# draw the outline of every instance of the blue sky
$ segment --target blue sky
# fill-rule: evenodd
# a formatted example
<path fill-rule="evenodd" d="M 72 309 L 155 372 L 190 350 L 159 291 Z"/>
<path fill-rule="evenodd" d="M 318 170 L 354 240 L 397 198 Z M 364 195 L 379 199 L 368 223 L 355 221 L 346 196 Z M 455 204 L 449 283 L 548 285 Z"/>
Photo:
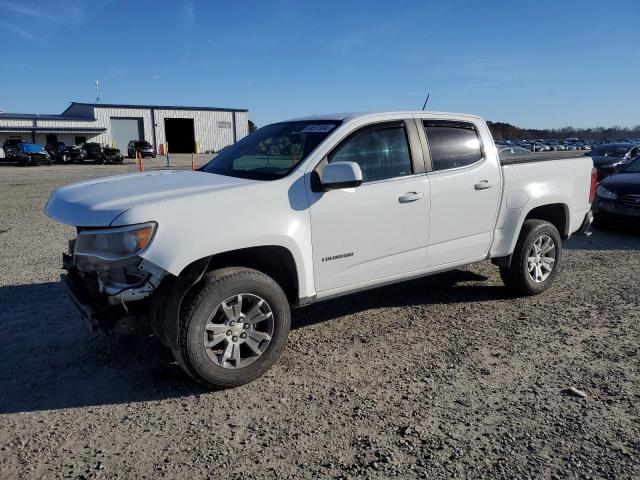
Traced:
<path fill-rule="evenodd" d="M 6 112 L 59 113 L 72 101 L 94 101 L 94 80 L 100 79 L 102 102 L 235 107 L 250 108 L 250 117 L 259 125 L 296 116 L 328 112 L 420 109 L 427 91 L 431 93 L 429 109 L 475 113 L 494 121 L 505 121 L 524 127 L 640 125 L 640 0 L 588 1 L 493 1 L 489 0 L 387 1 L 202 1 L 64 0 L 52 1 L 0 0 L 0 109 Z"/>

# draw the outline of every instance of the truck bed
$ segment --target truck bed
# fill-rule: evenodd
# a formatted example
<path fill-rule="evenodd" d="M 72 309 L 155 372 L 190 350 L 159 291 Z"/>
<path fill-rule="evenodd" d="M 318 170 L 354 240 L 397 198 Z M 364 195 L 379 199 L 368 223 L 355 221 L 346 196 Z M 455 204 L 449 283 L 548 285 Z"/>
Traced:
<path fill-rule="evenodd" d="M 582 151 L 561 151 L 541 152 L 537 152 L 524 155 L 519 155 L 501 156 L 500 161 L 501 165 L 507 165 L 523 163 L 528 163 L 545 161 L 560 160 L 586 156 L 588 156 L 588 151 L 580 150 Z"/>

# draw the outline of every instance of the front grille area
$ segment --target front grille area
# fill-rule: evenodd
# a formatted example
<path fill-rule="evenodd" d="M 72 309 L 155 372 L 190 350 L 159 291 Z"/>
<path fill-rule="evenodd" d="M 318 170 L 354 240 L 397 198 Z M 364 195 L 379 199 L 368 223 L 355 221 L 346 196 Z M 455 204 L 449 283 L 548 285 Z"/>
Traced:
<path fill-rule="evenodd" d="M 626 195 L 622 195 L 620 198 L 621 203 L 625 205 L 626 206 L 636 208 L 640 208 L 640 195 L 633 195 L 630 194 Z"/>

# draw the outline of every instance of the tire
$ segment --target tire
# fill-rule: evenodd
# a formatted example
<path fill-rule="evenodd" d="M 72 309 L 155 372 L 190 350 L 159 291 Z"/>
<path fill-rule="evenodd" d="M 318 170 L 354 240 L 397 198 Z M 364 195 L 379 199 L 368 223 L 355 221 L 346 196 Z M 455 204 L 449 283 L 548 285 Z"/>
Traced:
<path fill-rule="evenodd" d="M 500 268 L 500 275 L 505 285 L 511 290 L 518 294 L 527 296 L 540 294 L 549 288 L 560 269 L 562 254 L 562 246 L 560 234 L 555 226 L 547 221 L 531 219 L 524 222 L 511 260 L 510 267 Z M 542 250 L 552 245 L 545 242 L 547 238 L 553 242 L 553 249 L 542 256 L 534 256 L 528 256 L 536 250 L 534 244 L 542 239 Z M 530 274 L 530 268 L 529 258 L 534 258 L 539 267 L 535 267 Z M 550 257 L 554 258 L 553 262 L 549 261 Z M 551 271 L 547 270 L 551 264 Z"/>
<path fill-rule="evenodd" d="M 256 270 L 238 267 L 230 267 L 209 272 L 192 290 L 184 301 L 181 310 L 177 351 L 173 351 L 174 356 L 183 369 L 195 380 L 207 387 L 235 387 L 252 381 L 265 373 L 277 360 L 285 348 L 290 328 L 290 306 L 284 291 L 272 278 Z M 224 301 L 231 313 L 225 314 L 222 305 Z M 252 318 L 257 319 L 254 325 L 249 325 Z M 238 296 L 242 296 L 242 302 L 237 301 Z M 252 348 L 258 348 L 259 354 Z M 209 349 L 205 344 L 210 342 Z M 239 317 L 236 312 L 243 313 Z M 209 330 L 204 329 L 209 324 Z"/>

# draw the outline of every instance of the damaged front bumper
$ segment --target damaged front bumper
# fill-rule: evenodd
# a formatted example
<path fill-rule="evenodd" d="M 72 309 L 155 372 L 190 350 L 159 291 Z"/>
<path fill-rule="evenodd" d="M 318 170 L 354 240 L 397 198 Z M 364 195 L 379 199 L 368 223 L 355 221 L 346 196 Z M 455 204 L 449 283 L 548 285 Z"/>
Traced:
<path fill-rule="evenodd" d="M 115 330 L 130 330 L 147 315 L 148 298 L 154 294 L 166 273 L 163 269 L 139 257 L 133 258 L 126 262 L 108 262 L 94 266 L 89 270 L 82 270 L 74 261 L 73 255 L 63 254 L 63 267 L 68 273 L 61 275 L 61 282 L 68 296 L 86 325 L 92 330 L 110 331 Z"/>

